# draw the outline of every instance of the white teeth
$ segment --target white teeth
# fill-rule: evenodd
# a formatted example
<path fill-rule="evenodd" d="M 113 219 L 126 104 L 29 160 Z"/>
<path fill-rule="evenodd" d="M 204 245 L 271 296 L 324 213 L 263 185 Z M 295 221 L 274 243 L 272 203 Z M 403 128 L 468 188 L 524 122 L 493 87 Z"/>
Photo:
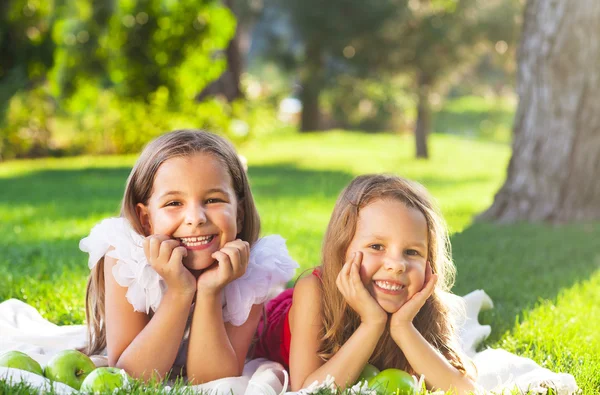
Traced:
<path fill-rule="evenodd" d="M 209 235 L 211 236 L 190 237 L 182 238 L 180 239 L 183 245 L 190 246 L 190 247 L 202 245 L 207 244 L 213 239 L 214 235 Z"/>
<path fill-rule="evenodd" d="M 388 290 L 395 291 L 401 290 L 404 286 L 400 284 L 388 282 L 386 281 L 375 281 L 376 285 L 381 288 Z"/>

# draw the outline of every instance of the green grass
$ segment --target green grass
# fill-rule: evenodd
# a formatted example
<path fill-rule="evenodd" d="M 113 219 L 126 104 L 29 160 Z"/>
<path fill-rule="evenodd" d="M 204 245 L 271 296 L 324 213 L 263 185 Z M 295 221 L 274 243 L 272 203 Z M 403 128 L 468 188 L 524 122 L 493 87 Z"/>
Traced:
<path fill-rule="evenodd" d="M 338 193 L 355 175 L 371 172 L 393 172 L 422 182 L 438 200 L 451 229 L 455 260 L 458 270 L 455 293 L 463 294 L 475 289 L 484 289 L 495 301 L 495 309 L 482 314 L 481 320 L 493 328 L 487 344 L 529 357 L 548 369 L 572 373 L 585 394 L 600 394 L 600 338 L 595 328 L 600 319 L 600 253 L 596 246 L 600 235 L 600 223 L 573 224 L 562 226 L 520 224 L 507 226 L 471 222 L 473 217 L 491 204 L 494 194 L 503 182 L 510 151 L 508 145 L 435 133 L 431 138 L 431 161 L 414 160 L 413 139 L 403 136 L 333 132 L 325 134 L 292 134 L 270 135 L 268 139 L 255 140 L 239 149 L 249 159 L 251 183 L 261 216 L 264 234 L 279 233 L 287 239 L 290 252 L 304 269 L 318 264 L 322 236 Z M 122 157 L 88 157 L 11 162 L 0 164 L 0 300 L 18 298 L 34 306 L 49 320 L 63 325 L 83 323 L 87 257 L 78 250 L 78 243 L 101 218 L 117 215 L 125 181 L 135 156 Z"/>
<path fill-rule="evenodd" d="M 510 142 L 512 134 L 512 123 L 516 107 L 516 97 L 498 97 L 486 98 L 474 96 L 464 96 L 448 100 L 438 112 L 434 115 L 433 128 L 436 132 L 456 135 L 474 139 L 504 143 Z"/>

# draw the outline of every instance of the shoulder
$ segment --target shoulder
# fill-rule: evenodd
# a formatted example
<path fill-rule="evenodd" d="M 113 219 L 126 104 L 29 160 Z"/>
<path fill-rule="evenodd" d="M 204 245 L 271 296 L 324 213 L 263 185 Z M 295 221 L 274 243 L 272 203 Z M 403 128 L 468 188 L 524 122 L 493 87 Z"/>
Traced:
<path fill-rule="evenodd" d="M 299 314 L 301 315 L 310 313 L 314 314 L 320 311 L 322 291 L 321 288 L 321 280 L 315 275 L 313 274 L 300 278 L 295 285 L 293 295 L 292 307 L 295 311 L 295 315 Z"/>
<path fill-rule="evenodd" d="M 320 297 L 321 289 L 321 281 L 319 277 L 313 273 L 312 274 L 301 277 L 297 282 L 294 288 L 294 294 L 299 293 L 315 293 Z"/>

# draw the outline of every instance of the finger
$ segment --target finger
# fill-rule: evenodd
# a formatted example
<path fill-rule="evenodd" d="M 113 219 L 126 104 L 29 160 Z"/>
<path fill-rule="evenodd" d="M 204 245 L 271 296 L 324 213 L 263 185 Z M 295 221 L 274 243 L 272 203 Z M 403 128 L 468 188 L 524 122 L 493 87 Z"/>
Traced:
<path fill-rule="evenodd" d="M 171 265 L 178 264 L 182 264 L 183 258 L 187 256 L 187 252 L 188 253 L 186 248 L 182 246 L 178 246 L 173 249 L 168 262 L 170 266 Z"/>
<path fill-rule="evenodd" d="M 229 256 L 229 260 L 231 264 L 232 270 L 232 274 L 237 277 L 241 271 L 241 253 L 237 245 L 233 244 L 234 245 L 227 246 L 219 250 Z"/>
<path fill-rule="evenodd" d="M 217 260 L 218 264 L 218 268 L 222 275 L 222 278 L 230 278 L 232 274 L 232 268 L 229 255 L 228 255 L 221 250 L 217 251 L 210 256 Z"/>
<path fill-rule="evenodd" d="M 177 240 L 169 239 L 161 242 L 159 252 L 158 258 L 160 262 L 162 262 L 166 263 L 170 261 L 171 253 L 172 255 L 173 250 L 181 245 L 181 243 Z"/>
<path fill-rule="evenodd" d="M 438 278 L 437 274 L 433 274 L 430 278 L 425 284 L 421 291 L 417 292 L 411 299 L 415 299 L 415 301 L 423 305 L 428 298 L 433 294 Z"/>
<path fill-rule="evenodd" d="M 344 264 L 338 275 L 337 280 L 338 283 L 339 281 L 339 286 L 343 286 L 345 287 L 348 282 L 348 279 L 350 275 L 350 270 L 352 266 L 352 263 L 355 258 L 356 252 L 353 252 L 348 259 Z"/>
<path fill-rule="evenodd" d="M 250 245 L 248 242 L 244 241 L 242 241 L 243 246 L 242 253 L 242 262 L 246 268 L 249 262 L 250 254 Z"/>
<path fill-rule="evenodd" d="M 345 262 L 343 267 L 342 268 L 342 272 L 343 272 L 345 276 L 349 276 L 350 271 L 353 262 L 356 257 L 357 252 L 353 252 L 347 261 Z"/>
<path fill-rule="evenodd" d="M 427 284 L 431 277 L 433 273 L 430 261 L 428 261 L 426 262 L 425 275 L 425 279 L 424 283 Z"/>
<path fill-rule="evenodd" d="M 161 241 L 158 237 L 154 236 L 149 236 L 149 260 L 153 261 L 157 259 L 158 258 L 160 249 Z"/>
<path fill-rule="evenodd" d="M 351 283 L 355 289 L 359 289 L 363 287 L 362 280 L 361 280 L 359 271 L 360 267 L 360 253 L 356 253 L 356 255 L 352 262 L 350 270 L 349 278 Z"/>

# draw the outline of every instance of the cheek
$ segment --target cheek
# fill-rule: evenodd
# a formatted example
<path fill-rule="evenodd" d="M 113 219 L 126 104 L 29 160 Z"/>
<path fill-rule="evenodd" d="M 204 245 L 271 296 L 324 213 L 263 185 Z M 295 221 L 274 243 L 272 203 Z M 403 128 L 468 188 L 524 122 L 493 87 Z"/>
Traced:
<path fill-rule="evenodd" d="M 218 226 L 225 235 L 228 240 L 226 241 L 233 241 L 238 233 L 237 215 L 234 209 L 228 209 L 226 210 L 222 210 L 214 213 L 214 220 L 218 225 Z"/>
<path fill-rule="evenodd" d="M 361 279 L 363 284 L 367 284 L 371 282 L 373 275 L 377 272 L 377 267 L 376 260 L 372 257 L 367 254 L 363 254 L 363 258 L 361 264 L 360 270 L 359 271 Z"/>
<path fill-rule="evenodd" d="M 150 234 L 163 234 L 170 235 L 176 230 L 177 226 L 173 219 L 171 214 L 164 212 L 156 212 L 149 216 Z"/>
<path fill-rule="evenodd" d="M 422 289 L 423 286 L 425 282 L 425 265 L 419 265 L 419 267 L 415 268 L 413 280 L 418 289 L 417 291 L 421 289 Z"/>

